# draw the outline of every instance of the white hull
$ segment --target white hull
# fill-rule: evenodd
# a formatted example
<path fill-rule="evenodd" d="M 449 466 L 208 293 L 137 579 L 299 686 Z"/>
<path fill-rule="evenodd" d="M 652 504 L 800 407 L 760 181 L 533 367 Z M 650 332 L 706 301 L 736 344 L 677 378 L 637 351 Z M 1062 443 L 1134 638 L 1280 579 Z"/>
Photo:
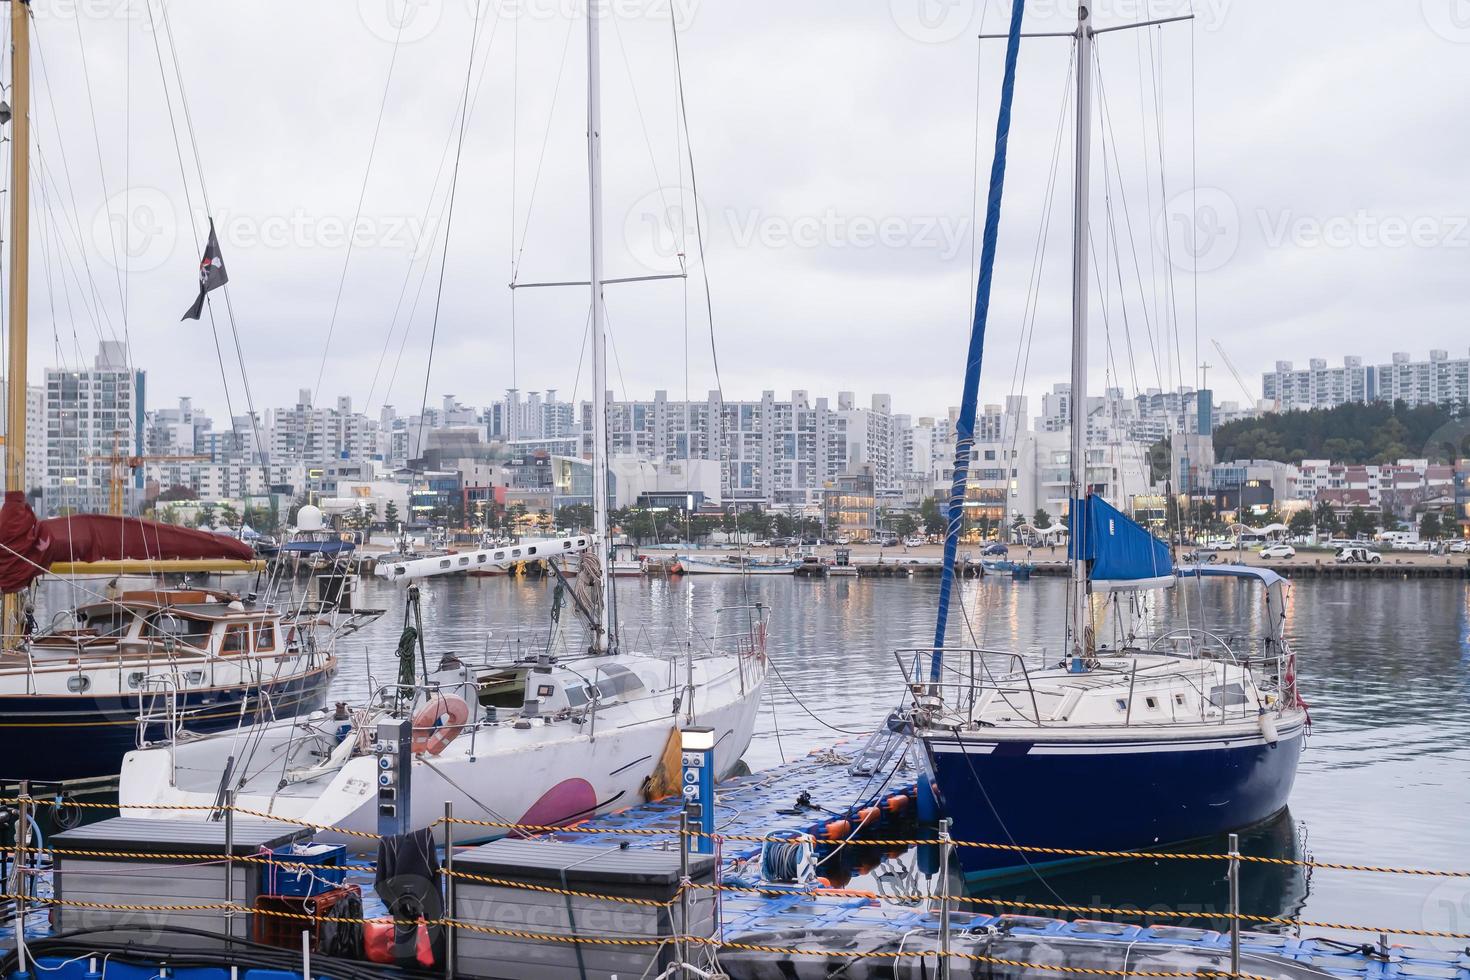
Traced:
<path fill-rule="evenodd" d="M 522 728 L 513 720 L 489 722 L 465 730 L 438 755 L 416 755 L 411 774 L 411 826 L 428 828 L 443 817 L 445 801 L 453 804 L 456 817 L 507 823 L 562 824 L 644 802 L 645 781 L 660 767 L 673 733 L 686 723 L 713 727 L 716 735 L 715 763 L 720 776 L 732 770 L 751 741 L 765 681 L 764 655 L 715 656 L 695 663 L 692 722 L 687 697 L 676 716 L 672 700 L 684 690 L 686 666 L 644 657 L 616 656 L 601 660 L 631 665 L 648 686 L 637 698 L 601 706 L 594 720 L 586 711 L 537 714 Z M 335 743 L 332 721 L 272 726 L 261 735 L 237 798 L 238 807 L 361 833 L 377 833 L 377 761 L 371 752 L 359 753 L 309 779 L 300 778 L 322 750 Z M 129 808 L 159 805 L 160 809 L 129 809 L 129 815 L 199 820 L 199 811 L 165 810 L 166 806 L 213 804 L 229 756 L 242 754 L 255 736 L 243 731 L 128 754 L 122 769 L 119 800 Z M 557 682 L 594 673 L 596 660 L 586 660 L 535 678 Z M 458 840 L 501 836 L 496 828 L 460 827 Z M 328 831 L 317 838 L 365 847 L 366 839 Z M 296 772 L 298 781 L 277 790 L 283 772 Z"/>
<path fill-rule="evenodd" d="M 678 559 L 685 574 L 725 574 L 748 575 L 792 575 L 799 566 L 800 562 L 765 563 L 732 561 L 717 559 L 696 558 L 682 555 Z"/>

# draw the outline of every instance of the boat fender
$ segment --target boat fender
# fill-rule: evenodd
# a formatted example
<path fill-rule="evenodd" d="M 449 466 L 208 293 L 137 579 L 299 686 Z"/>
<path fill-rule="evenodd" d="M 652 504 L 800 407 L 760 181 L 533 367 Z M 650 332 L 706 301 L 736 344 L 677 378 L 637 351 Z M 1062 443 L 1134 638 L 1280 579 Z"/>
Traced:
<path fill-rule="evenodd" d="M 1275 717 L 1263 708 L 1259 710 L 1258 719 L 1260 730 L 1268 745 L 1275 745 L 1279 739 L 1278 730 Z"/>
<path fill-rule="evenodd" d="M 848 820 L 839 819 L 835 819 L 827 822 L 824 829 L 827 840 L 839 840 L 847 837 L 851 829 L 851 825 Z"/>
<path fill-rule="evenodd" d="M 463 699 L 455 695 L 440 694 L 416 711 L 412 719 L 413 738 L 412 751 L 416 754 L 439 755 L 461 732 L 470 716 L 469 707 Z"/>
<path fill-rule="evenodd" d="M 894 814 L 900 813 L 907 809 L 910 804 L 910 800 L 908 796 L 904 794 L 898 794 L 888 797 L 885 803 L 889 813 Z"/>

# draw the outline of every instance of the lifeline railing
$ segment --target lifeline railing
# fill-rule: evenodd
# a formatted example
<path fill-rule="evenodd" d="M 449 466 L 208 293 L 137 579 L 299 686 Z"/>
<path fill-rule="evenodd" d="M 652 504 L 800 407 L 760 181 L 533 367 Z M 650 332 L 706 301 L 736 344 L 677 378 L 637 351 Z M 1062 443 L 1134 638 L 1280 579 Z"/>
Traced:
<path fill-rule="evenodd" d="M 708 837 L 719 847 L 725 843 L 807 843 L 814 847 L 844 843 L 819 839 L 812 834 L 703 834 L 681 821 L 679 828 L 610 828 L 580 825 L 525 824 L 454 817 L 447 802 L 444 816 L 431 825 L 444 836 L 446 863 L 438 872 L 445 882 L 448 909 L 453 910 L 455 885 L 462 881 L 591 900 L 664 909 L 683 908 L 678 934 L 661 938 L 533 932 L 463 921 L 451 915 L 419 920 L 369 919 L 376 923 L 444 929 L 449 940 L 449 977 L 453 977 L 453 936 L 459 931 L 542 942 L 653 948 L 673 943 L 686 960 L 690 950 L 758 952 L 774 955 L 852 959 L 935 958 L 943 971 L 954 961 L 1092 976 L 1269 980 L 1240 970 L 1241 925 L 1265 925 L 1432 939 L 1470 940 L 1470 933 L 1347 923 L 1245 913 L 1240 910 L 1239 873 L 1248 864 L 1470 880 L 1470 870 L 1428 869 L 1241 854 L 1234 833 L 1227 852 L 1116 851 L 955 840 L 942 820 L 937 838 L 851 838 L 849 842 L 871 847 L 939 847 L 942 891 L 889 893 L 847 888 L 813 888 L 797 883 L 746 885 L 691 881 L 687 869 L 691 840 Z M 1028 962 L 954 949 L 950 926 L 955 905 L 1058 914 L 1124 916 L 1146 920 L 1214 919 L 1230 923 L 1230 970 L 1153 971 L 1121 970 Z M 1053 856 L 1162 861 L 1226 861 L 1230 892 L 1229 911 L 1209 912 L 1048 903 L 949 894 L 947 872 L 957 847 Z M 756 944 L 688 933 L 689 903 L 693 893 L 777 895 L 808 894 L 924 902 L 937 909 L 939 941 L 938 949 L 888 950 L 818 949 Z M 453 868 L 456 827 L 490 829 L 529 836 L 545 834 L 677 838 L 685 870 L 674 896 L 664 900 L 619 896 L 480 875 Z M 224 814 L 227 841 L 236 815 L 267 820 L 373 841 L 380 835 L 273 814 L 241 806 L 88 803 L 31 796 L 24 788 L 18 797 L 0 798 L 0 805 L 19 807 L 12 877 L 0 898 L 16 903 L 17 951 L 25 968 L 25 918 L 28 905 L 137 913 L 215 912 L 321 923 L 364 923 L 364 919 L 242 906 L 226 890 L 226 902 L 156 905 L 93 902 L 33 894 L 26 880 L 46 871 L 35 862 L 27 868 L 26 856 L 141 859 L 179 862 L 271 865 L 284 870 L 311 871 L 315 866 L 272 855 L 236 855 L 228 845 L 221 854 L 112 852 L 104 850 L 30 846 L 28 829 L 33 807 L 44 806 L 152 811 L 169 810 Z M 371 872 L 375 864 L 348 864 L 343 870 Z"/>

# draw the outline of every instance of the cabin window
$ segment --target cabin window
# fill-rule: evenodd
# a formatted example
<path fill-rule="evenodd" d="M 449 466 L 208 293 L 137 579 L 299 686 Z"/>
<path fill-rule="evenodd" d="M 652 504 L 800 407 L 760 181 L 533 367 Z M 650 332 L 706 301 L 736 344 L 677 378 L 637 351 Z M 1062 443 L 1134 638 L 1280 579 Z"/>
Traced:
<path fill-rule="evenodd" d="M 569 705 L 574 708 L 579 707 L 586 704 L 588 700 L 587 688 L 580 685 L 565 688 L 565 692 Z"/>
<path fill-rule="evenodd" d="M 1146 706 L 1150 709 L 1158 709 L 1158 702 L 1156 697 L 1150 696 L 1146 698 Z"/>
<path fill-rule="evenodd" d="M 1219 707 L 1237 706 L 1246 705 L 1248 701 L 1243 686 L 1238 683 L 1233 683 L 1214 687 L 1210 690 L 1209 701 L 1212 705 Z"/>
<path fill-rule="evenodd" d="M 1120 711 L 1126 711 L 1128 707 L 1128 700 L 1123 698 L 1119 698 L 1115 700 L 1116 709 Z"/>
<path fill-rule="evenodd" d="M 276 632 L 275 623 L 264 622 L 256 625 L 255 650 L 259 652 L 275 651 Z"/>
<path fill-rule="evenodd" d="M 123 636 L 128 630 L 133 615 L 126 609 L 109 608 L 86 613 L 84 621 L 81 625 L 94 631 L 98 636 L 106 637 Z"/>
<path fill-rule="evenodd" d="M 624 667 L 613 665 L 602 669 L 603 676 L 596 684 L 597 691 L 601 698 L 610 698 L 641 690 L 643 685 L 640 679 L 631 671 Z"/>
<path fill-rule="evenodd" d="M 211 622 L 189 618 L 165 611 L 156 613 L 147 620 L 143 633 L 144 638 L 171 640 L 197 647 L 206 646 L 213 627 Z"/>
<path fill-rule="evenodd" d="M 1184 693 L 1177 693 L 1174 695 L 1175 705 L 1183 707 L 1186 703 L 1186 699 Z"/>
<path fill-rule="evenodd" d="M 67 683 L 68 690 L 73 693 L 81 693 L 87 691 L 91 685 L 91 679 L 82 675 L 77 675 L 68 678 Z"/>
<path fill-rule="evenodd" d="M 143 683 L 144 673 L 139 671 L 129 673 L 127 680 L 127 684 L 130 689 L 136 689 Z"/>
<path fill-rule="evenodd" d="M 201 670 L 192 670 L 186 673 L 186 681 L 190 684 L 198 684 L 203 682 L 205 673 Z"/>
<path fill-rule="evenodd" d="M 248 635 L 249 627 L 244 624 L 235 624 L 227 627 L 221 647 L 221 653 L 243 653 L 248 651 Z"/>

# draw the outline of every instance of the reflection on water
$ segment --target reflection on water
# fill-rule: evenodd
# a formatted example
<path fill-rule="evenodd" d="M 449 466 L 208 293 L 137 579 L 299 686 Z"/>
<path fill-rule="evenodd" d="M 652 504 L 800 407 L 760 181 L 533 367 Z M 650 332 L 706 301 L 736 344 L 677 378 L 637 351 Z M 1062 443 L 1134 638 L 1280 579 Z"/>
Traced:
<path fill-rule="evenodd" d="M 1314 726 L 1292 800 L 1291 815 L 1245 835 L 1246 853 L 1300 856 L 1304 831 L 1323 860 L 1434 868 L 1465 868 L 1470 845 L 1470 587 L 1455 581 L 1304 582 L 1289 591 L 1287 631 L 1299 656 L 1299 674 Z M 874 726 L 901 697 L 901 679 L 892 650 L 929 641 L 938 583 L 931 579 L 817 580 L 704 576 L 686 580 L 617 580 L 619 610 L 636 647 L 675 655 L 716 631 L 716 609 L 758 601 L 771 610 L 770 652 L 777 671 L 748 761 L 756 770 Z M 1450 926 L 1444 908 L 1470 908 L 1470 892 L 1428 879 L 1323 871 L 1311 882 L 1294 870 L 1247 864 L 1242 882 L 1244 910 L 1270 916 L 1303 913 L 1310 919 L 1470 931 L 1470 920 Z M 546 581 L 502 578 L 429 581 L 422 586 L 430 652 L 454 651 L 467 660 L 544 650 L 552 587 Z M 991 890 L 1005 898 L 1044 903 L 1175 908 L 1206 913 L 1224 907 L 1223 866 L 1159 861 L 1085 867 Z M 1023 650 L 1041 660 L 1054 658 L 1060 647 L 1065 582 L 1045 577 L 1022 583 L 992 578 L 961 583 L 949 643 Z M 1175 589 L 1146 612 L 1152 621 L 1235 633 L 1260 630 L 1262 610 L 1256 587 L 1231 580 Z M 403 600 L 399 587 L 367 581 L 361 604 L 389 608 L 390 614 L 339 650 L 343 664 L 336 686 L 344 699 L 362 695 L 370 671 L 383 678 L 392 672 Z M 584 641 L 569 611 L 556 645 L 572 650 Z M 1076 800 L 1078 821 L 1107 801 Z M 51 606 L 68 590 L 52 584 Z M 1200 849 L 1224 851 L 1222 840 Z M 851 801 L 815 801 L 835 807 Z"/>

